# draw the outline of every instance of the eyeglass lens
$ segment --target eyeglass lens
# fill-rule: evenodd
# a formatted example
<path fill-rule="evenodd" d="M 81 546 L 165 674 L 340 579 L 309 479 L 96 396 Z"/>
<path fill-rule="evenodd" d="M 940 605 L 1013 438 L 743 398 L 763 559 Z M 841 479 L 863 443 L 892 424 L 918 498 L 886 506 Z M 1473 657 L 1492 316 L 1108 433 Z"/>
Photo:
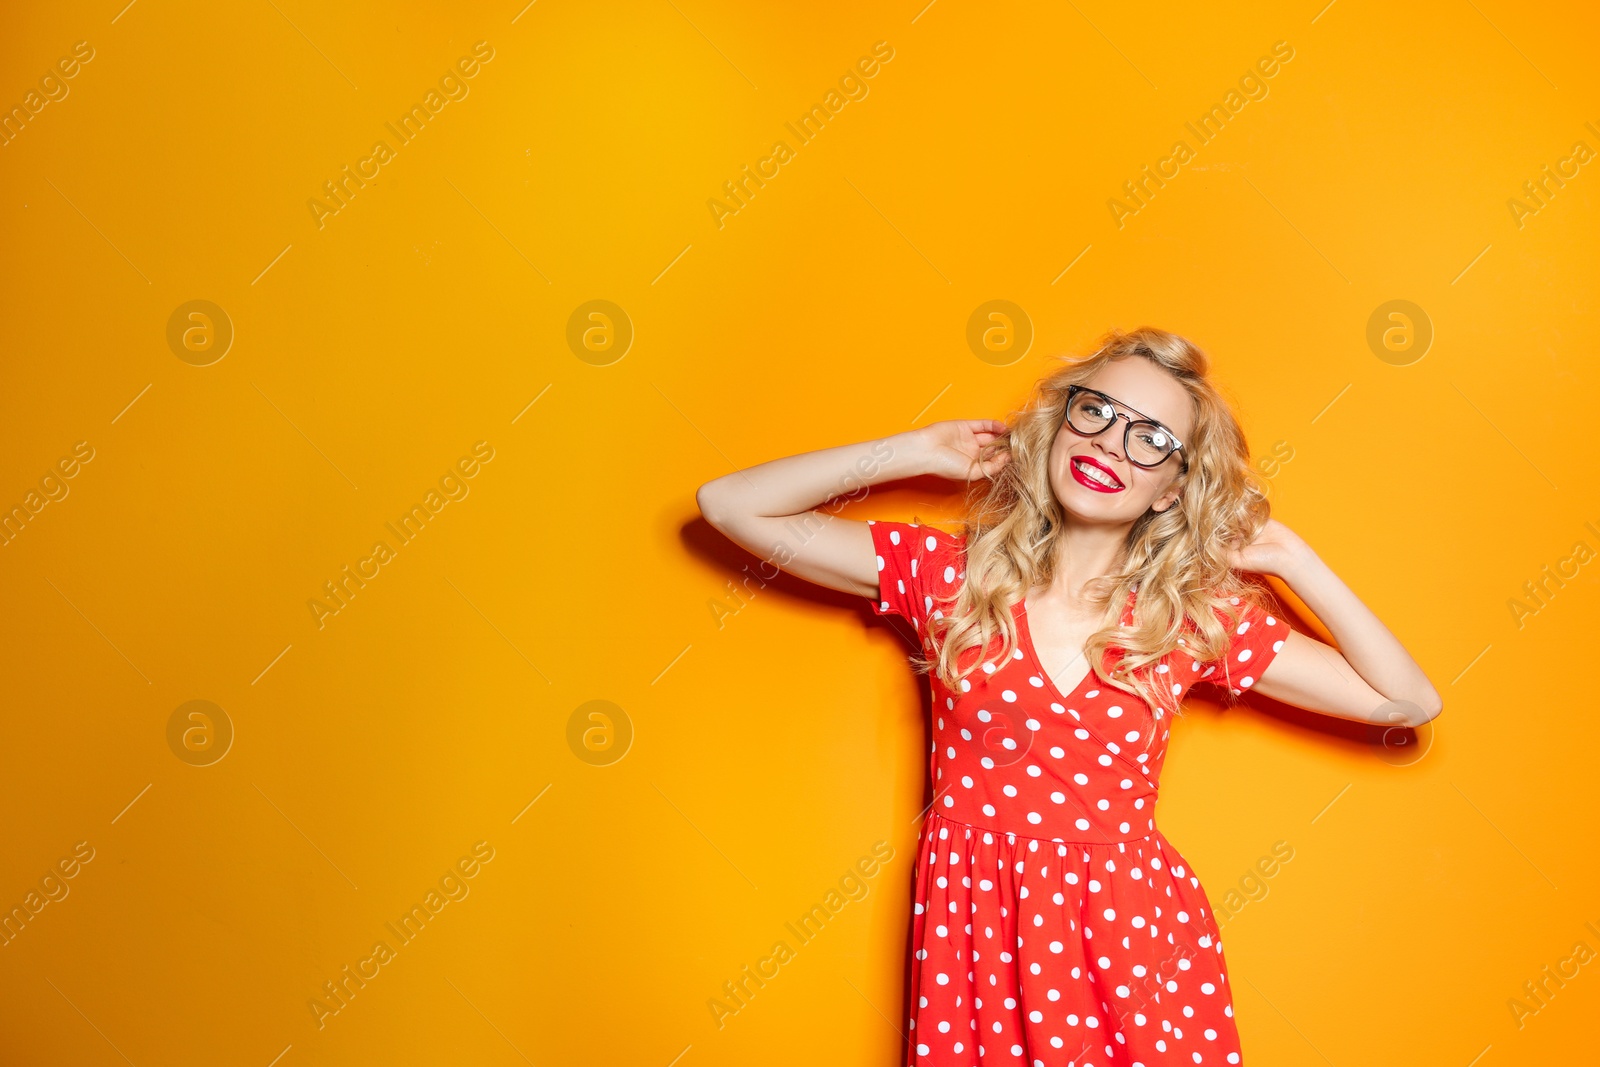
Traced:
<path fill-rule="evenodd" d="M 1165 460 L 1175 448 L 1177 443 L 1167 431 L 1157 423 L 1145 420 L 1136 420 L 1130 423 L 1126 443 L 1128 459 L 1142 466 L 1153 466 Z M 1076 432 L 1091 436 L 1104 431 L 1117 417 L 1111 401 L 1103 395 L 1089 391 L 1078 391 L 1068 409 L 1067 420 Z"/>

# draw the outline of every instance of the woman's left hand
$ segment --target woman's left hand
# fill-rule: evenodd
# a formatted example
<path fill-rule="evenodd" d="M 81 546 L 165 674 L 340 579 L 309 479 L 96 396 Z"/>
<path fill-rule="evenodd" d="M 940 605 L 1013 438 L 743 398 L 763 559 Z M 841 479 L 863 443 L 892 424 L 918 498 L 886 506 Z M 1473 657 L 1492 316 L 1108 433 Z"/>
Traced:
<path fill-rule="evenodd" d="M 1307 543 L 1278 519 L 1269 518 L 1252 542 L 1243 548 L 1229 550 L 1229 564 L 1235 569 L 1283 578 L 1302 559 L 1312 551 Z"/>

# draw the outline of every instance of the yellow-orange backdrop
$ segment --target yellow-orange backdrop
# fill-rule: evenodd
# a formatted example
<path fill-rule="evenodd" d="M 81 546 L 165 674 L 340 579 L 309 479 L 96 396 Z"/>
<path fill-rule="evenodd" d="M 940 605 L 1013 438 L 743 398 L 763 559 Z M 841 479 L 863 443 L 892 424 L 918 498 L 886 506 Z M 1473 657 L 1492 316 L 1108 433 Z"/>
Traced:
<path fill-rule="evenodd" d="M 1224 929 L 1247 1063 L 1572 1063 L 1600 1004 L 1600 872 L 1593 853 L 1595 720 L 1583 672 L 1550 670 L 1596 643 L 1595 294 L 1596 12 L 1588 5 L 1308 3 L 978 5 L 952 0 L 766 7 L 693 0 L 401 5 L 111 1 L 11 8 L 1 40 L 0 212 L 5 230 L 0 584 L 7 606 L 0 1026 L 7 1063 L 138 1064 L 888 1064 L 897 1055 L 912 846 L 926 772 L 921 693 L 901 636 L 857 603 L 786 578 L 728 595 L 753 563 L 698 519 L 692 493 L 703 480 L 783 454 L 884 436 L 936 418 L 1004 416 L 1049 363 L 1113 326 L 1162 325 L 1205 346 L 1238 407 L 1277 506 L 1415 652 L 1446 698 L 1438 728 L 1409 748 L 1264 704 L 1193 710 L 1174 735 L 1159 820 L 1228 917 Z M 915 483 L 849 504 L 854 517 L 953 516 L 949 486 Z M 876 848 L 889 857 L 803 946 L 786 929 Z M 796 954 L 741 1003 L 724 990 L 782 939 Z"/>

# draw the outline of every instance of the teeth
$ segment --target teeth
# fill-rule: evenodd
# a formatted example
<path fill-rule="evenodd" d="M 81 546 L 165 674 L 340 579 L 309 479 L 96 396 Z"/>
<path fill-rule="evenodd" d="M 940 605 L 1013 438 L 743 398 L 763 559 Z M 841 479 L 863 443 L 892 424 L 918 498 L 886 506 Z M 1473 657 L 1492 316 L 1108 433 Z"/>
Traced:
<path fill-rule="evenodd" d="M 1119 488 L 1118 484 L 1110 475 L 1098 468 L 1086 462 L 1080 460 L 1076 462 L 1078 469 L 1092 479 L 1113 488 Z"/>

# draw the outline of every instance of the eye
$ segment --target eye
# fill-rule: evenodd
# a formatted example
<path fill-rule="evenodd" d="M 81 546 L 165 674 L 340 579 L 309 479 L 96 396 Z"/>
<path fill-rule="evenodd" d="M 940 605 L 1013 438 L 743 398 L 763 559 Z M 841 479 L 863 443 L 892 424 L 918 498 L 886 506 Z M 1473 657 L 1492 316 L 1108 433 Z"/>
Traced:
<path fill-rule="evenodd" d="M 1092 418 L 1104 418 L 1109 417 L 1111 413 L 1108 406 L 1098 401 L 1093 396 L 1083 395 L 1075 403 L 1075 408 L 1079 413 Z"/>

